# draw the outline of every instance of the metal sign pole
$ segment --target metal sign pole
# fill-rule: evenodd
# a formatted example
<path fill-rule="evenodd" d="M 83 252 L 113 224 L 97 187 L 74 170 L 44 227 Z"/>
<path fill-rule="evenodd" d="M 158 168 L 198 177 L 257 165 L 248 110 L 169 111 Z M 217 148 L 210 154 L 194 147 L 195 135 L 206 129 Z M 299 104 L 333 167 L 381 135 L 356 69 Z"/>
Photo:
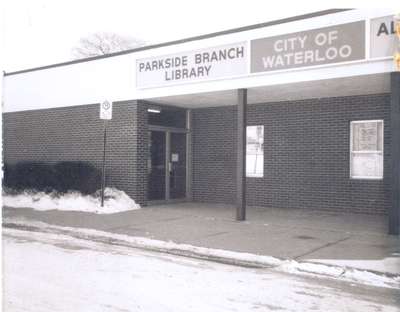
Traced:
<path fill-rule="evenodd" d="M 104 131 L 103 152 L 103 159 L 102 170 L 101 191 L 101 207 L 104 207 L 104 196 L 106 180 L 105 170 L 106 154 L 106 146 L 107 124 L 107 120 L 111 120 L 112 118 L 112 102 L 106 100 L 100 104 L 100 119 L 104 119 Z"/>
<path fill-rule="evenodd" d="M 101 207 L 104 207 L 104 198 L 105 180 L 105 170 L 106 152 L 106 142 L 107 124 L 107 120 L 104 120 L 104 133 L 103 152 L 103 157 L 102 172 L 101 191 Z"/>

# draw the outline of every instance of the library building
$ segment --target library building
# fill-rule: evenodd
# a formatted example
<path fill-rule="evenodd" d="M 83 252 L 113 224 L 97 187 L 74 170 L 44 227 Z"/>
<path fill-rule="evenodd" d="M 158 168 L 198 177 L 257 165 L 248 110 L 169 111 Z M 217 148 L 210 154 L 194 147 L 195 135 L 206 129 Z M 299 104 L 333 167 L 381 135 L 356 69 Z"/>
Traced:
<path fill-rule="evenodd" d="M 56 163 L 61 161 L 86 162 L 101 169 L 103 157 L 103 134 L 107 127 L 106 184 L 124 191 L 140 205 L 173 204 L 183 201 L 232 205 L 237 220 L 245 220 L 247 207 L 283 209 L 300 209 L 348 214 L 365 214 L 388 216 L 388 234 L 399 235 L 400 224 L 400 16 L 391 9 L 334 9 L 163 43 L 106 55 L 12 72 L 4 72 L 3 111 L 3 159 L 5 166 L 26 162 Z"/>

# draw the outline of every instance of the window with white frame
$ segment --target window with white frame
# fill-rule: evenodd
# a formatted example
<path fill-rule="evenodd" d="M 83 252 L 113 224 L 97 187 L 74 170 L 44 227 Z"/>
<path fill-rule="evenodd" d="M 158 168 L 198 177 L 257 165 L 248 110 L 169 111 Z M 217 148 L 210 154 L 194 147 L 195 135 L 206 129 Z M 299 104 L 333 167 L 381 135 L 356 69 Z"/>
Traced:
<path fill-rule="evenodd" d="M 351 137 L 350 142 L 350 174 L 351 178 L 360 179 L 383 179 L 383 120 L 365 120 L 363 121 L 352 121 L 350 127 L 351 127 L 350 132 Z"/>
<path fill-rule="evenodd" d="M 264 126 L 260 125 L 256 126 L 247 126 L 246 155 L 246 177 L 263 177 L 264 165 Z"/>

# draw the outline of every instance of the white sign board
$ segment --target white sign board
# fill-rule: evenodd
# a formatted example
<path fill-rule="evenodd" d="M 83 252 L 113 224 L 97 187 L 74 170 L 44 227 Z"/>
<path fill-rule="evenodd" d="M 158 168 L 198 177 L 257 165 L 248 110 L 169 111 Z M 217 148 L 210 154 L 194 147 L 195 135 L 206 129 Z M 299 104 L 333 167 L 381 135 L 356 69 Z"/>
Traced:
<path fill-rule="evenodd" d="M 388 16 L 372 19 L 370 25 L 370 57 L 373 58 L 392 56 L 395 54 L 395 45 L 396 41 L 394 16 Z"/>
<path fill-rule="evenodd" d="M 111 120 L 112 118 L 112 102 L 107 100 L 106 100 L 100 104 L 100 119 Z"/>
<path fill-rule="evenodd" d="M 178 162 L 179 160 L 179 154 L 175 153 L 174 152 L 171 156 L 172 163 L 173 162 Z"/>
<path fill-rule="evenodd" d="M 231 44 L 175 54 L 140 59 L 136 61 L 136 86 L 139 88 L 160 87 L 184 83 L 218 79 L 239 76 L 247 74 L 247 46 L 245 42 Z"/>

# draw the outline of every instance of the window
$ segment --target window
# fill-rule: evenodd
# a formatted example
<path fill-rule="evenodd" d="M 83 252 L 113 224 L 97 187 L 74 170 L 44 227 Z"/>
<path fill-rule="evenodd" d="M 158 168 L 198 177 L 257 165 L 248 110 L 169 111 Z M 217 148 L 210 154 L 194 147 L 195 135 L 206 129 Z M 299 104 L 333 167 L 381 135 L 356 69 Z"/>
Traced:
<path fill-rule="evenodd" d="M 264 161 L 264 126 L 247 126 L 246 154 L 246 177 L 263 177 Z"/>
<path fill-rule="evenodd" d="M 360 179 L 383 179 L 383 120 L 368 120 L 366 121 L 355 121 L 351 122 L 350 137 L 350 174 L 351 178 Z"/>

